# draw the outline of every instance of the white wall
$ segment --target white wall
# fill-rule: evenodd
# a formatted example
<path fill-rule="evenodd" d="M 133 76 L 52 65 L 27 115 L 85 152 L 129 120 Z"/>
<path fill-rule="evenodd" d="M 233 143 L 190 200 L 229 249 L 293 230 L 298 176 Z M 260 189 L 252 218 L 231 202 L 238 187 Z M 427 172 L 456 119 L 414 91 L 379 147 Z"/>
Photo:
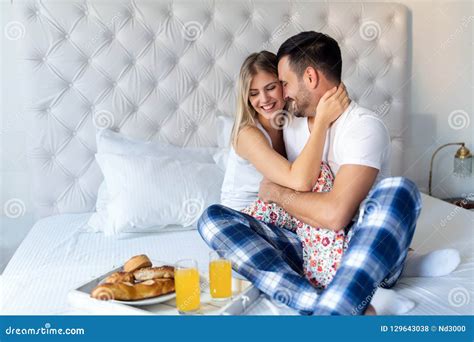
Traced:
<path fill-rule="evenodd" d="M 432 154 L 437 147 L 445 143 L 464 141 L 474 153 L 473 136 L 474 129 L 473 110 L 474 85 L 473 78 L 473 38 L 474 18 L 473 1 L 406 1 L 399 1 L 409 7 L 412 13 L 413 54 L 412 75 L 412 109 L 407 130 L 404 163 L 406 171 L 404 175 L 416 182 L 420 188 L 427 189 L 429 164 Z M 433 195 L 441 197 L 460 195 L 464 192 L 474 192 L 474 179 L 462 180 L 452 176 L 453 157 L 457 147 L 448 147 L 436 156 L 433 183 Z"/>
<path fill-rule="evenodd" d="M 412 16 L 412 77 L 411 81 L 412 97 L 411 111 L 405 133 L 406 142 L 404 153 L 405 176 L 415 181 L 422 190 L 427 190 L 429 164 L 432 153 L 438 146 L 447 142 L 465 141 L 474 153 L 473 136 L 474 127 L 473 110 L 473 39 L 474 13 L 472 1 L 412 1 L 404 0 L 400 1 L 410 9 Z M 24 125 L 26 118 L 22 115 L 21 104 L 12 102 L 9 94 L 17 90 L 9 86 L 17 75 L 16 66 L 11 53 L 19 42 L 7 39 L 5 32 L 6 25 L 12 20 L 10 0 L 0 0 L 0 26 L 3 32 L 0 38 L 1 60 L 0 124 L 1 147 L 1 192 L 0 201 L 3 217 L 7 214 L 12 217 L 3 220 L 0 229 L 0 273 L 4 263 L 33 222 L 31 194 L 25 155 L 26 135 Z M 434 180 L 435 188 L 434 194 L 442 197 L 458 195 L 464 192 L 474 192 L 474 181 L 459 180 L 450 175 L 455 147 L 439 153 L 435 168 Z M 460 120 L 447 120 L 452 112 Z M 5 210 L 5 204 L 10 204 L 10 210 Z"/>

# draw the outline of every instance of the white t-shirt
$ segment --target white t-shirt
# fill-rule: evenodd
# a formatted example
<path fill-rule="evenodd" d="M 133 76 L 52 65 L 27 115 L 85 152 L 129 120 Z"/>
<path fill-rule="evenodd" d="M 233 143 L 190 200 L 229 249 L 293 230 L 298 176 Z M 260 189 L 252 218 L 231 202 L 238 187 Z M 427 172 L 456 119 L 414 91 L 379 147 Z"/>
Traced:
<path fill-rule="evenodd" d="M 236 210 L 241 210 L 253 203 L 258 196 L 259 187 L 263 177 L 261 173 L 248 161 L 237 154 L 232 146 L 228 157 L 226 170 L 221 191 L 221 204 Z M 257 123 L 257 127 L 262 131 L 272 147 L 271 138 L 260 123 Z"/>
<path fill-rule="evenodd" d="M 374 185 L 384 178 L 389 177 L 391 172 L 390 167 L 390 158 L 391 152 L 390 135 L 384 123 L 376 114 L 352 101 L 344 113 L 332 124 L 327 133 L 322 160 L 328 162 L 335 177 L 341 165 L 348 164 L 353 164 L 369 166 L 378 169 L 379 171 Z M 310 134 L 308 123 L 308 118 L 299 118 L 293 117 L 291 122 L 288 127 L 284 130 L 284 139 L 288 160 L 292 163 L 301 152 L 309 138 Z"/>

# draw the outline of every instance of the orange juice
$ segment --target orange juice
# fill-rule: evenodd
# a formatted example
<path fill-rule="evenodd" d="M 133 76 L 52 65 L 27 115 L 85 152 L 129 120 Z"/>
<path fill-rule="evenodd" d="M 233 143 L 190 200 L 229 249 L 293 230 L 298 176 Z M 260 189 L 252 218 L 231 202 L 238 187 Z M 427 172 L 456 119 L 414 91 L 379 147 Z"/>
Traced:
<path fill-rule="evenodd" d="M 230 260 L 221 259 L 211 260 L 209 267 L 210 291 L 212 298 L 217 299 L 226 299 L 232 297 L 232 279 L 231 275 L 232 269 Z"/>
<path fill-rule="evenodd" d="M 175 281 L 176 301 L 177 309 L 181 312 L 190 312 L 198 310 L 200 306 L 200 288 L 199 273 L 196 268 L 187 268 L 181 269 L 177 268 L 174 273 Z"/>

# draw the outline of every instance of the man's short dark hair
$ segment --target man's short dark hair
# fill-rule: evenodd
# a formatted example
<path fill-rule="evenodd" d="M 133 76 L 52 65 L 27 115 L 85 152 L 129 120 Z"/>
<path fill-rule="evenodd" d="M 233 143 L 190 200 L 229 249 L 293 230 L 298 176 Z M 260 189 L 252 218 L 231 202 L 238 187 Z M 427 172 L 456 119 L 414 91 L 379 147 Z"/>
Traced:
<path fill-rule="evenodd" d="M 288 56 L 289 60 L 289 65 L 296 74 L 301 77 L 308 66 L 310 66 L 320 71 L 330 80 L 334 82 L 341 83 L 342 63 L 341 52 L 338 43 L 334 39 L 323 33 L 312 31 L 306 31 L 293 36 L 286 40 L 280 47 L 277 54 L 278 63 L 282 57 Z"/>

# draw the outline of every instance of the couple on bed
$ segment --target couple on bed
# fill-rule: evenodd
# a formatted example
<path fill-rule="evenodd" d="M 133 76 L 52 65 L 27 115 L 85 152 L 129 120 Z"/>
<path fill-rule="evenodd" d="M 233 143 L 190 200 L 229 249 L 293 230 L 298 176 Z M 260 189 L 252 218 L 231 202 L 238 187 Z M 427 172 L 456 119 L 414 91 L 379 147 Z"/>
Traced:
<path fill-rule="evenodd" d="M 337 42 L 329 36 L 315 32 L 303 32 L 285 41 L 276 55 L 267 51 L 251 54 L 241 66 L 237 109 L 221 199 L 222 205 L 213 205 L 205 210 L 198 223 L 199 232 L 211 248 L 226 254 L 237 271 L 270 297 L 306 314 L 374 314 L 375 300 L 381 296 L 391 300 L 392 313 L 402 313 L 413 306 L 412 302 L 390 290 L 375 290 L 380 287 L 391 288 L 403 272 L 407 276 L 434 276 L 450 273 L 459 263 L 457 252 L 452 250 L 435 251 L 427 255 L 407 256 L 421 207 L 420 193 L 414 183 L 402 177 L 390 178 L 390 136 L 383 122 L 370 111 L 350 100 L 341 79 L 341 53 Z"/>

